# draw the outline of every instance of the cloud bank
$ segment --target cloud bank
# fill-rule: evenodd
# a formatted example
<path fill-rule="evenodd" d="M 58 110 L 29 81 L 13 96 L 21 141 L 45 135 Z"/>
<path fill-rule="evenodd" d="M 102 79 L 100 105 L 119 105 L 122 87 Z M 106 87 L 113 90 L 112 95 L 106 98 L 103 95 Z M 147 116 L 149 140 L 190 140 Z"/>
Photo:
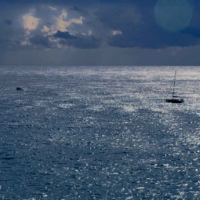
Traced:
<path fill-rule="evenodd" d="M 119 0 L 68 0 L 67 2 L 63 0 L 47 0 L 42 1 L 18 0 L 20 1 L 11 0 L 7 1 L 3 0 L 0 3 L 1 19 L 2 23 L 0 23 L 1 28 L 0 41 L 2 47 L 1 51 L 9 51 L 24 50 L 28 51 L 37 49 L 46 51 L 53 50 L 69 50 L 73 51 L 77 50 L 87 50 L 94 51 L 98 49 L 106 51 L 116 49 L 133 49 L 155 51 L 159 51 L 171 48 L 185 48 L 198 47 L 200 44 L 200 31 L 199 27 L 200 9 L 200 3 L 196 0 L 154 0 L 150 1 L 142 0 L 124 0 L 123 2 Z"/>

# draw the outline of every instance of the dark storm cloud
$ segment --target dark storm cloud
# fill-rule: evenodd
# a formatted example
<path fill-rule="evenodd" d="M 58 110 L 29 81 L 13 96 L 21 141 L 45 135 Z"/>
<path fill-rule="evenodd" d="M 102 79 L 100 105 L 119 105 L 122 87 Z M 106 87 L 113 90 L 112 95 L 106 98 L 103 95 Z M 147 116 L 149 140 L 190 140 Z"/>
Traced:
<path fill-rule="evenodd" d="M 130 7 L 126 5 L 120 5 L 122 6 L 115 5 L 111 5 L 113 6 L 105 6 L 101 9 L 100 9 L 95 13 L 97 17 L 106 27 L 123 31 L 130 30 L 128 29 L 135 30 L 133 29 L 137 24 L 141 25 L 140 18 L 141 18 L 141 14 L 133 7 Z"/>
<path fill-rule="evenodd" d="M 111 7 L 107 7 L 107 9 L 97 11 L 96 14 L 100 21 L 107 27 L 114 29 L 121 30 L 122 34 L 110 36 L 107 41 L 109 45 L 122 48 L 132 48 L 134 47 L 156 49 L 158 48 L 177 47 L 184 47 L 196 45 L 199 45 L 200 43 L 197 37 L 200 33 L 198 29 L 189 26 L 199 26 L 199 19 L 200 15 L 197 11 L 192 19 L 190 24 L 184 29 L 176 32 L 172 32 L 165 30 L 158 26 L 155 19 L 154 12 L 156 1 L 146 2 L 148 1 L 134 1 L 133 5 L 128 7 L 126 4 L 119 6 L 114 5 L 111 12 Z M 196 19 L 197 23 L 193 24 Z"/>
<path fill-rule="evenodd" d="M 1 47 L 3 45 L 7 45 L 11 42 L 10 41 L 6 39 L 0 38 L 0 43 Z"/>
<path fill-rule="evenodd" d="M 64 32 L 58 31 L 55 35 L 54 33 L 54 37 L 59 38 L 61 39 L 60 43 L 64 45 L 72 46 L 77 48 L 86 49 L 90 49 L 99 48 L 101 44 L 101 41 L 93 36 L 89 35 L 80 35 L 80 34 L 75 36 L 68 33 L 69 32 Z"/>
<path fill-rule="evenodd" d="M 34 45 L 41 45 L 47 48 L 50 48 L 50 44 L 49 39 L 50 38 L 46 37 L 40 35 L 36 35 L 32 37 L 28 40 Z"/>
<path fill-rule="evenodd" d="M 184 31 L 179 33 L 175 33 L 174 32 L 172 36 L 169 36 L 169 33 L 164 33 L 161 31 L 154 32 L 150 32 L 145 34 L 136 35 L 138 34 L 130 34 L 118 35 L 114 36 L 108 40 L 109 45 L 122 48 L 131 48 L 136 47 L 146 49 L 156 49 L 172 47 L 185 47 L 200 44 L 200 41 L 196 38 L 191 35 L 185 34 Z"/>
<path fill-rule="evenodd" d="M 4 23 L 8 25 L 11 25 L 13 23 L 12 20 L 8 19 L 3 21 L 5 22 Z"/>
<path fill-rule="evenodd" d="M 72 35 L 68 32 L 64 32 L 58 31 L 56 32 L 58 33 L 54 34 L 54 37 L 61 38 L 66 40 L 71 39 L 77 39 L 77 37 Z"/>
<path fill-rule="evenodd" d="M 136 3 L 140 5 L 146 5 L 151 4 L 157 1 L 155 0 L 148 1 L 144 0 L 66 0 L 43 0 L 42 3 L 54 3 L 59 4 L 57 3 L 65 4 L 69 3 L 80 4 L 91 4 L 92 2 L 96 4 L 97 3 L 114 3 L 118 4 L 118 3 L 122 4 L 129 3 L 127 4 L 134 3 L 134 4 Z M 6 2 L 7 3 L 17 3 L 15 4 L 22 3 L 26 3 L 31 4 L 34 2 L 31 0 L 8 0 L 10 1 L 5 0 L 1 0 L 2 3 Z M 41 3 L 41 0 L 34 0 L 35 3 L 37 3 L 37 2 Z"/>
<path fill-rule="evenodd" d="M 171 24 L 162 25 L 163 19 L 159 19 L 161 12 L 157 12 L 158 16 L 155 13 L 156 7 L 161 0 L 71 0 L 8 0 L 0 0 L 0 7 L 1 17 L 0 24 L 1 51 L 6 48 L 6 51 L 13 50 L 22 49 L 26 50 L 26 55 L 31 50 L 41 50 L 41 58 L 43 50 L 47 55 L 50 51 L 44 51 L 45 49 L 52 50 L 57 56 L 56 51 L 68 51 L 69 55 L 72 49 L 74 57 L 82 59 L 74 61 L 70 55 L 67 60 L 71 59 L 75 62 L 80 63 L 84 61 L 90 64 L 91 58 L 88 52 L 94 53 L 94 63 L 101 57 L 105 58 L 105 63 L 111 64 L 112 62 L 121 63 L 134 63 L 138 59 L 141 63 L 144 59 L 132 58 L 132 52 L 140 57 L 146 54 L 150 61 L 154 63 L 152 59 L 157 57 L 159 51 L 159 58 L 163 57 L 165 61 L 170 57 L 173 61 L 173 56 L 179 54 L 180 59 L 184 49 L 199 49 L 200 41 L 200 0 L 167 0 L 164 2 L 189 2 L 192 17 L 187 22 L 183 23 L 183 27 L 170 31 L 174 27 L 167 27 Z M 175 26 L 178 15 L 171 20 Z M 172 15 L 166 12 L 168 17 Z M 147 52 L 151 54 L 151 56 L 147 55 Z M 103 61 L 99 60 L 99 63 Z"/>
<path fill-rule="evenodd" d="M 182 33 L 187 35 L 190 36 L 198 38 L 200 38 L 200 29 L 194 28 L 188 28 L 184 30 L 183 29 Z"/>
<path fill-rule="evenodd" d="M 76 6 L 69 8 L 74 11 L 81 12 L 82 12 L 82 9 Z"/>
<path fill-rule="evenodd" d="M 157 0 L 145 1 L 147 0 L 73 0 L 66 1 L 62 0 L 44 0 L 41 3 L 50 5 L 63 5 L 70 6 L 71 11 L 83 14 L 84 20 L 84 27 L 88 26 L 93 33 L 93 36 L 81 36 L 81 34 L 76 34 L 77 36 L 72 35 L 68 32 L 64 32 L 58 31 L 53 37 L 62 38 L 68 44 L 77 48 L 96 48 L 100 47 L 101 40 L 109 45 L 121 48 L 131 48 L 135 47 L 144 48 L 150 48 L 154 49 L 159 48 L 163 48 L 177 46 L 183 47 L 185 46 L 198 45 L 199 43 L 197 36 L 199 34 L 197 27 L 200 15 L 195 5 L 199 6 L 198 1 L 194 0 L 189 1 L 194 8 L 195 13 L 190 25 L 183 30 L 173 33 L 167 31 L 158 26 L 155 19 L 154 12 Z M 32 5 L 34 1 L 28 0 L 9 0 L 9 3 L 22 4 L 28 4 Z M 31 38 L 32 43 L 40 43 L 38 36 Z M 47 39 L 41 41 L 43 46 L 49 46 Z M 121 31 L 121 34 L 111 34 L 112 31 Z M 4 20 L 4 23 L 11 24 L 12 20 Z M 33 4 L 41 4 L 40 0 L 36 0 Z M 86 10 L 94 15 L 87 15 Z M 95 39 L 100 37 L 102 39 Z M 1 1 L 5 3 L 7 1 Z"/>

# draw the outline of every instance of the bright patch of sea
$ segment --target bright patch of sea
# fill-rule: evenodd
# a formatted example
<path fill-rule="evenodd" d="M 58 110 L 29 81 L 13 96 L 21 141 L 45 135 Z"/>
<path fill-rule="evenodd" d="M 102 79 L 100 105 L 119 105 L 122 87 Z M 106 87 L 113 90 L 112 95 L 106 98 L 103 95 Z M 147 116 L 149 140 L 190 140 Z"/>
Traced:
<path fill-rule="evenodd" d="M 0 81 L 0 199 L 38 200 L 43 199 L 51 200 L 96 199 L 122 199 L 126 200 L 135 199 L 199 199 L 200 191 L 200 67 L 71 67 L 1 66 Z M 182 104 L 176 104 L 164 103 L 173 81 L 175 68 L 177 72 L 176 90 L 179 95 L 183 96 L 186 101 Z M 14 90 L 18 86 L 23 87 L 23 91 Z"/>

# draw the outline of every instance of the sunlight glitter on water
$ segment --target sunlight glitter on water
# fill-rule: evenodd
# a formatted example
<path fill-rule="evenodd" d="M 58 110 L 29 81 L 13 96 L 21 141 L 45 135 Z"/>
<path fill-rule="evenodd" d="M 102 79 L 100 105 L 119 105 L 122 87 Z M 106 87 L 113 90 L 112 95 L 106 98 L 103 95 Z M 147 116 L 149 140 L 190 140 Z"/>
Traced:
<path fill-rule="evenodd" d="M 3 199 L 114 199 L 161 199 L 168 198 L 197 199 L 200 185 L 197 180 L 200 176 L 198 169 L 200 163 L 199 156 L 199 128 L 200 98 L 199 79 L 200 69 L 196 67 L 100 67 L 68 67 L 39 67 L 33 70 L 26 67 L 18 67 L 2 70 L 1 80 L 1 97 L 0 130 L 2 144 L 0 158 L 2 162 L 1 173 L 3 178 L 0 184 Z M 177 72 L 177 93 L 184 97 L 185 103 L 180 105 L 164 103 L 173 81 L 175 68 Z M 21 93 L 15 91 L 15 85 L 25 85 L 26 90 Z"/>

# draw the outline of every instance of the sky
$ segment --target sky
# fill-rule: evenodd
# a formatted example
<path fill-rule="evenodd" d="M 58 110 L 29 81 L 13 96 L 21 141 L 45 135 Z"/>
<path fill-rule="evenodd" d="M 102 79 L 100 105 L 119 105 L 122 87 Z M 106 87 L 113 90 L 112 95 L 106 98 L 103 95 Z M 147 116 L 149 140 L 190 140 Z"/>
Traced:
<path fill-rule="evenodd" d="M 0 65 L 47 65 L 84 66 L 89 65 L 96 66 L 103 65 L 138 66 L 149 65 L 164 66 L 162 65 L 196 66 L 200 65 L 200 0 L 0 0 Z"/>

